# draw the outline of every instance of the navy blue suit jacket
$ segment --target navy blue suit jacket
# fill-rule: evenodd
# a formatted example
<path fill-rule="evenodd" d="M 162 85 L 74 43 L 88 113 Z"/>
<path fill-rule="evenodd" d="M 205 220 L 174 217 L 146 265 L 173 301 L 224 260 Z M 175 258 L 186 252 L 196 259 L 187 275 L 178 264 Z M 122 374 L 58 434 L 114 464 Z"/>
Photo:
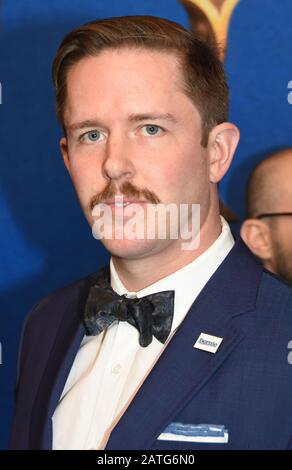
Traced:
<path fill-rule="evenodd" d="M 292 338 L 292 289 L 264 269 L 239 238 L 231 251 L 196 299 L 179 328 L 111 434 L 106 449 L 168 449 L 291 449 L 292 425 L 292 366 L 288 361 L 288 343 Z M 91 276 L 55 292 L 36 305 L 27 318 L 23 332 L 19 360 L 19 372 L 16 389 L 16 406 L 10 441 L 10 449 L 52 449 L 52 425 L 51 420 L 82 339 L 85 333 L 81 318 L 89 288 L 94 282 L 96 275 Z M 156 439 L 171 422 L 190 424 L 214 424 L 223 425 L 229 430 L 229 442 L 224 444 L 165 441 Z M 193 347 L 201 332 L 224 338 L 216 354 L 203 351 Z"/>

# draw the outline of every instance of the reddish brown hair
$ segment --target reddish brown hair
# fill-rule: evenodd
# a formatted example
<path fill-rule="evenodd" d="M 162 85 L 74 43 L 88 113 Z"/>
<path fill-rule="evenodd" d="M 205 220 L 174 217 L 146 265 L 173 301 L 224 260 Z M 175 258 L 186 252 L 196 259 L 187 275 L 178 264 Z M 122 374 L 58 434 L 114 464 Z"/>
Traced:
<path fill-rule="evenodd" d="M 193 34 L 176 23 L 162 18 L 149 16 L 124 16 L 94 21 L 78 28 L 69 33 L 62 42 L 53 63 L 52 71 L 53 81 L 56 93 L 56 113 L 64 128 L 64 111 L 66 99 L 66 82 L 69 69 L 84 57 L 95 56 L 105 49 L 116 49 L 122 47 L 133 47 L 172 53 L 178 58 L 183 80 L 182 86 L 185 93 L 193 102 L 197 108 L 202 118 L 202 145 L 207 145 L 209 132 L 214 126 L 227 120 L 228 110 L 228 88 L 223 67 L 218 57 L 218 51 L 197 39 Z"/>

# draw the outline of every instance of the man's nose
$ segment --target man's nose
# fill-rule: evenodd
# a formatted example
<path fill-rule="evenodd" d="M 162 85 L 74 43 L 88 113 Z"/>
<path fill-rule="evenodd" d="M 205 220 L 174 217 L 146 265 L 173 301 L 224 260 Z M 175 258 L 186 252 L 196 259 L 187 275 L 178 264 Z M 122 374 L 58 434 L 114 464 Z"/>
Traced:
<path fill-rule="evenodd" d="M 109 137 L 107 145 L 105 158 L 103 164 L 103 173 L 105 178 L 113 180 L 119 180 L 130 179 L 134 176 L 135 170 L 133 161 L 131 157 L 133 153 L 133 149 L 131 143 L 126 136 L 118 135 L 113 135 Z"/>

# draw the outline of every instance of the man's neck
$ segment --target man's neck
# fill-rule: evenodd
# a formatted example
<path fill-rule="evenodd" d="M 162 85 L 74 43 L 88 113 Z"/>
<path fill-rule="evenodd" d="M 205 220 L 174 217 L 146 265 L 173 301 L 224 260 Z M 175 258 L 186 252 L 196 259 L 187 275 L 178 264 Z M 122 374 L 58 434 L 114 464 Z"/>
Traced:
<path fill-rule="evenodd" d="M 207 218 L 201 227 L 200 232 L 200 242 L 199 247 L 193 250 L 181 250 L 181 240 L 176 240 L 176 243 L 172 243 L 162 251 L 148 256 L 135 259 L 125 259 L 120 257 L 112 256 L 113 263 L 121 281 L 128 291 L 137 292 L 165 277 L 175 272 L 193 261 L 204 253 L 216 240 L 220 235 L 222 228 L 219 212 L 217 218 L 211 221 Z"/>

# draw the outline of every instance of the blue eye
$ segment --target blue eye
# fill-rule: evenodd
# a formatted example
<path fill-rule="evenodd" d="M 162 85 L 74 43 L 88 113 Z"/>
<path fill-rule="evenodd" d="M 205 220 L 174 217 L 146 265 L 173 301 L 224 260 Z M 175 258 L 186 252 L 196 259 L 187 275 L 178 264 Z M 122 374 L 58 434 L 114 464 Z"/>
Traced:
<path fill-rule="evenodd" d="M 100 132 L 98 131 L 89 131 L 87 135 L 89 140 L 92 141 L 96 141 L 98 140 L 100 136 Z"/>
<path fill-rule="evenodd" d="M 146 125 L 141 129 L 145 129 L 147 137 L 148 136 L 152 136 L 156 135 L 162 130 L 160 126 L 154 125 L 150 124 L 152 125 Z"/>
<path fill-rule="evenodd" d="M 80 138 L 80 140 L 85 141 L 96 142 L 102 140 L 103 140 L 104 135 L 99 131 L 97 130 L 92 130 L 83 134 Z"/>

